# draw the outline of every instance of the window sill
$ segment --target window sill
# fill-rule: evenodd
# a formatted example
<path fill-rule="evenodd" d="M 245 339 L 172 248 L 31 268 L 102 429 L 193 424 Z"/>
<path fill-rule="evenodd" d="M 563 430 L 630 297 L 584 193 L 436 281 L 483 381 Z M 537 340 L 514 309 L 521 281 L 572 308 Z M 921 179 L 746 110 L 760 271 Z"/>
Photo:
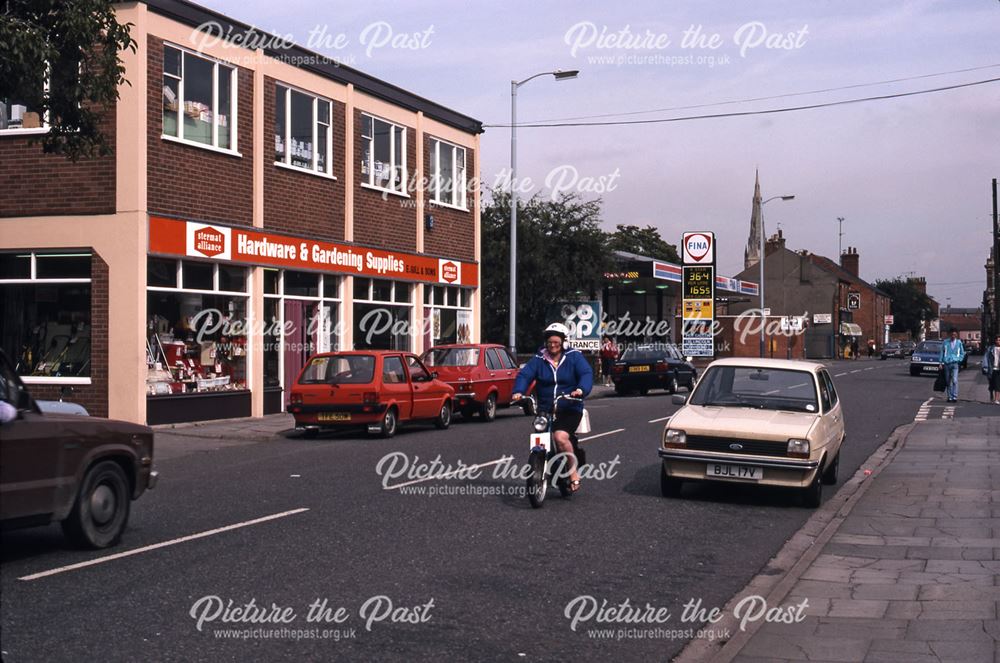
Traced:
<path fill-rule="evenodd" d="M 389 189 L 368 184 L 364 182 L 360 183 L 361 188 L 368 189 L 374 191 L 408 199 L 411 197 L 410 195 Z"/>
<path fill-rule="evenodd" d="M 0 130 L 0 136 L 36 135 L 45 134 L 51 130 L 47 127 L 40 128 L 5 129 Z"/>
<path fill-rule="evenodd" d="M 162 140 L 182 145 L 194 147 L 238 158 L 242 158 L 242 154 L 235 150 L 219 148 L 211 145 L 167 135 L 161 135 Z"/>
<path fill-rule="evenodd" d="M 287 170 L 314 176 L 315 177 L 336 181 L 338 179 L 333 175 L 317 171 L 306 169 L 294 166 L 281 162 L 274 162 L 274 164 L 277 167 Z"/>
<path fill-rule="evenodd" d="M 470 210 L 466 207 L 459 206 L 433 200 L 429 201 L 429 205 L 433 207 L 440 207 L 454 210 L 464 212 L 469 212 Z"/>
<path fill-rule="evenodd" d="M 35 384 L 42 385 L 46 384 L 67 385 L 92 385 L 91 378 L 87 377 L 72 377 L 50 376 L 21 376 L 21 381 L 25 384 Z"/>

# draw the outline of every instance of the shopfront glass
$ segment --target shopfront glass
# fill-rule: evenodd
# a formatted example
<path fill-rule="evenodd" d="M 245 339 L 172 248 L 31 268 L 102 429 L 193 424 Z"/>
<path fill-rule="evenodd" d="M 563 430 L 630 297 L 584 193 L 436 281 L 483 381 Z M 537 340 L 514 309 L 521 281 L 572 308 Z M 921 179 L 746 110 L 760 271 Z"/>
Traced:
<path fill-rule="evenodd" d="M 472 310 L 471 306 L 472 290 L 455 286 L 424 285 L 424 319 L 431 322 L 424 327 L 424 342 L 426 348 L 433 345 L 470 343 L 472 338 Z"/>
<path fill-rule="evenodd" d="M 412 285 L 404 282 L 354 277 L 353 282 L 354 301 L 353 312 L 354 322 L 353 333 L 355 349 L 387 349 L 407 351 L 411 349 L 412 323 L 413 316 Z"/>

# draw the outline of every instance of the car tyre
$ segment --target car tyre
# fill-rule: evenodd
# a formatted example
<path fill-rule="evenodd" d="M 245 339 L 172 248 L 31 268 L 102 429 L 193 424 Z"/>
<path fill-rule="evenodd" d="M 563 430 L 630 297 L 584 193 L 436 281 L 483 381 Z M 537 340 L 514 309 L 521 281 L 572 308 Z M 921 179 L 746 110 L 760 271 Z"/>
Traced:
<path fill-rule="evenodd" d="M 396 434 L 398 426 L 398 416 L 395 407 L 389 407 L 383 416 L 379 433 L 380 436 L 387 439 L 392 437 Z"/>
<path fill-rule="evenodd" d="M 918 376 L 920 373 L 920 371 L 912 368 L 911 367 L 909 371 L 911 376 Z"/>
<path fill-rule="evenodd" d="M 680 390 L 679 383 L 676 372 L 671 377 L 670 381 L 668 385 L 668 392 L 671 394 L 675 394 Z"/>
<path fill-rule="evenodd" d="M 661 463 L 660 485 L 661 491 L 661 496 L 669 498 L 676 498 L 681 496 L 681 492 L 683 481 L 674 477 L 669 476 Z"/>
<path fill-rule="evenodd" d="M 822 491 L 823 487 L 822 472 L 817 470 L 813 480 L 807 488 L 802 489 L 802 495 L 804 506 L 811 508 L 816 508 L 820 506 L 822 499 Z"/>
<path fill-rule="evenodd" d="M 649 390 L 648 388 L 639 388 L 638 391 L 639 396 L 644 397 L 648 394 Z"/>
<path fill-rule="evenodd" d="M 113 461 L 102 461 L 91 467 L 85 474 L 74 504 L 68 518 L 62 522 L 62 528 L 67 537 L 75 544 L 84 547 L 97 549 L 111 546 L 119 542 L 128 520 L 131 498 L 130 484 L 122 467 Z"/>
<path fill-rule="evenodd" d="M 838 482 L 839 466 L 840 454 L 839 451 L 831 463 L 822 474 L 822 482 L 826 485 L 834 485 Z"/>
<path fill-rule="evenodd" d="M 497 408 L 497 397 L 495 393 L 490 393 L 480 411 L 480 414 L 483 422 L 491 422 L 495 420 Z"/>
<path fill-rule="evenodd" d="M 692 372 L 689 380 L 686 386 L 689 393 L 693 391 L 697 381 L 697 376 L 695 372 Z"/>
<path fill-rule="evenodd" d="M 451 403 L 446 400 L 442 405 L 437 416 L 434 421 L 434 425 L 439 429 L 443 430 L 448 428 L 450 425 L 452 417 Z"/>

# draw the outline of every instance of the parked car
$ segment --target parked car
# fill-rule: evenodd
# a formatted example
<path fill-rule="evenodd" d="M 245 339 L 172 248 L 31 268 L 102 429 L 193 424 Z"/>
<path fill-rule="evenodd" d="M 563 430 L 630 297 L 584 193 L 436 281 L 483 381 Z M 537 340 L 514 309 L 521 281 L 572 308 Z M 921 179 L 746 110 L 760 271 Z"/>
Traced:
<path fill-rule="evenodd" d="M 901 359 L 905 358 L 905 351 L 900 342 L 891 341 L 885 344 L 882 349 L 880 355 L 880 360 L 885 360 L 889 358 L 896 358 Z"/>
<path fill-rule="evenodd" d="M 682 385 L 689 390 L 693 389 L 698 376 L 695 367 L 681 355 L 680 351 L 672 344 L 651 344 L 628 347 L 612 366 L 612 378 L 617 394 L 622 395 L 636 391 L 644 396 L 651 389 L 660 388 L 665 389 L 672 394 L 677 392 Z"/>
<path fill-rule="evenodd" d="M 905 356 L 911 356 L 915 350 L 917 345 L 914 341 L 902 341 L 900 344 Z"/>
<path fill-rule="evenodd" d="M 104 548 L 118 543 L 127 525 L 131 502 L 156 485 L 158 474 L 153 469 L 153 431 L 146 426 L 94 417 L 43 412 L 0 351 L 0 399 L 11 407 L 6 408 L 14 417 L 8 421 L 0 420 L 0 519 L 5 529 L 59 522 L 68 538 L 77 545 L 92 548 Z"/>
<path fill-rule="evenodd" d="M 434 345 L 420 357 L 424 364 L 439 374 L 439 378 L 455 390 L 455 409 L 466 419 L 478 414 L 485 422 L 494 421 L 498 407 L 508 407 L 511 403 L 512 388 L 518 371 L 517 365 L 504 346 L 493 344 Z"/>
<path fill-rule="evenodd" d="M 911 357 L 909 371 L 911 376 L 917 376 L 927 372 L 936 374 L 940 366 L 939 362 L 941 346 L 941 341 L 935 340 L 924 341 L 919 344 Z"/>
<path fill-rule="evenodd" d="M 797 488 L 808 506 L 817 507 L 821 501 L 823 484 L 836 484 L 841 449 L 845 436 L 844 419 L 837 392 L 827 369 L 820 363 L 788 360 L 731 358 L 719 360 L 709 364 L 690 397 L 676 395 L 673 400 L 682 406 L 665 425 L 659 452 L 661 460 L 661 491 L 664 496 L 679 496 L 684 481 L 715 481 Z"/>
<path fill-rule="evenodd" d="M 364 427 L 368 432 L 388 438 L 394 435 L 401 424 L 419 421 L 433 422 L 439 429 L 447 429 L 451 422 L 455 390 L 440 380 L 413 354 L 400 351 L 369 350 L 361 351 L 323 353 L 311 357 L 303 368 L 291 390 L 288 412 L 294 416 L 297 428 L 311 438 L 322 430 Z"/>

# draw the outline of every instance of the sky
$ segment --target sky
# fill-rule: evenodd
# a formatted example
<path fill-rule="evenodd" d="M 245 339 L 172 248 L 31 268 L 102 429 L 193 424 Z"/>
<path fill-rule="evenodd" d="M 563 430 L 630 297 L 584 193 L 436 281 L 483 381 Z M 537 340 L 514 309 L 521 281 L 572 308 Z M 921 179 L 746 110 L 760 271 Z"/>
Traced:
<path fill-rule="evenodd" d="M 615 114 L 578 122 L 652 119 L 766 110 L 910 92 L 1000 78 L 1000 0 L 819 1 L 763 0 L 742 3 L 693 1 L 571 2 L 509 0 L 501 3 L 421 2 L 320 3 L 306 0 L 203 0 L 202 5 L 340 60 L 346 64 L 484 122 L 487 126 L 481 142 L 481 178 L 486 188 L 509 176 L 511 83 L 545 71 L 579 69 L 578 79 L 557 82 L 547 75 L 518 87 L 518 125 L 550 119 Z M 543 197 L 565 190 L 603 200 L 603 224 L 610 231 L 618 224 L 651 225 L 675 245 L 685 230 L 716 232 L 719 272 L 730 277 L 741 270 L 748 235 L 755 170 L 759 170 L 763 197 L 795 195 L 794 201 L 773 200 L 763 208 L 767 235 L 780 227 L 788 247 L 837 258 L 839 217 L 843 217 L 843 246 L 858 248 L 861 277 L 869 281 L 910 275 L 927 277 L 928 292 L 944 306 L 975 307 L 981 303 L 992 229 L 992 178 L 1000 178 L 1000 85 L 1000 81 L 934 93 L 791 112 L 619 126 L 518 127 L 518 182 Z"/>

